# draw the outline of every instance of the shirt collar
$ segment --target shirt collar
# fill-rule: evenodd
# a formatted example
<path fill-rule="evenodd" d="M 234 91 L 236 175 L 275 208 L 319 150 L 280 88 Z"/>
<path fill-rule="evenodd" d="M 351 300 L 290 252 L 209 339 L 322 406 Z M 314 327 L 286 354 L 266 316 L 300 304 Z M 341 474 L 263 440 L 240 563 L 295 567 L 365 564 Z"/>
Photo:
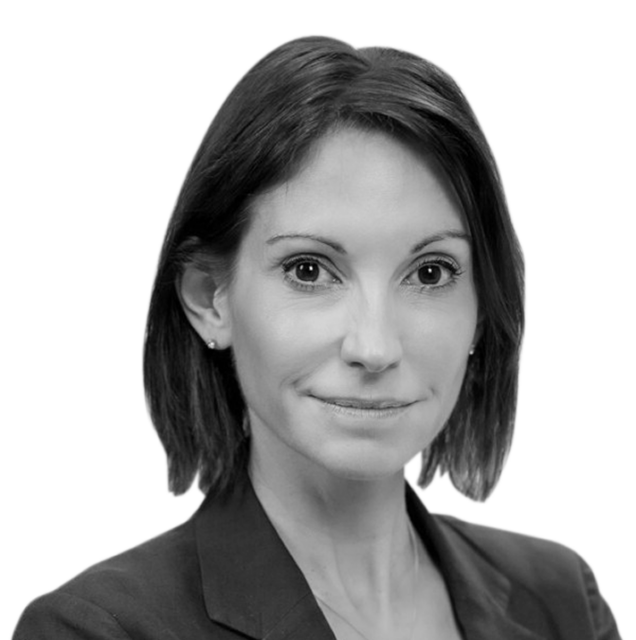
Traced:
<path fill-rule="evenodd" d="M 210 618 L 221 624 L 254 638 L 298 640 L 336 640 L 304 577 L 268 518 L 256 496 L 249 479 L 245 477 L 225 499 L 207 497 L 194 517 L 195 532 L 206 608 Z M 445 579 L 464 638 L 472 640 L 503 638 L 510 640 L 545 640 L 519 624 L 507 614 L 511 586 L 509 580 L 471 547 L 452 527 L 441 525 L 426 511 L 415 492 L 406 484 L 407 507 L 411 520 Z"/>

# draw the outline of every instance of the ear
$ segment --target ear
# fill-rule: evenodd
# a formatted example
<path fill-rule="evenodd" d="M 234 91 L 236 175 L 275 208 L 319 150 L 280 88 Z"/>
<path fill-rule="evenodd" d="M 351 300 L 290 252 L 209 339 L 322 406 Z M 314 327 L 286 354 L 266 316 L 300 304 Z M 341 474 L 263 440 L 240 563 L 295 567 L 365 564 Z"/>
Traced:
<path fill-rule="evenodd" d="M 193 265 L 188 265 L 177 283 L 177 291 L 183 309 L 192 326 L 206 344 L 213 340 L 217 343 L 217 348 L 223 349 L 230 346 L 232 334 L 231 329 L 231 315 L 228 302 L 227 287 L 218 285 L 212 275 L 197 268 Z"/>

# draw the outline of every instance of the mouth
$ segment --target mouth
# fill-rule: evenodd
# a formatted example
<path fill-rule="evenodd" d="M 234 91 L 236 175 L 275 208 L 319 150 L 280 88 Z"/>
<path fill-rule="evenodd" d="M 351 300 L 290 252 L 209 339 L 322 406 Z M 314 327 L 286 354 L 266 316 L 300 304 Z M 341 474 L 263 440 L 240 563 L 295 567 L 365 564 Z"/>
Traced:
<path fill-rule="evenodd" d="M 372 421 L 380 420 L 381 421 L 397 419 L 407 412 L 414 403 L 394 398 L 352 398 L 309 396 L 319 403 L 322 408 L 330 414 L 346 420 L 362 421 L 365 425 Z"/>
<path fill-rule="evenodd" d="M 322 402 L 338 406 L 347 408 L 375 410 L 402 408 L 414 403 L 390 398 L 367 398 L 345 397 L 328 397 L 312 396 L 316 399 Z"/>

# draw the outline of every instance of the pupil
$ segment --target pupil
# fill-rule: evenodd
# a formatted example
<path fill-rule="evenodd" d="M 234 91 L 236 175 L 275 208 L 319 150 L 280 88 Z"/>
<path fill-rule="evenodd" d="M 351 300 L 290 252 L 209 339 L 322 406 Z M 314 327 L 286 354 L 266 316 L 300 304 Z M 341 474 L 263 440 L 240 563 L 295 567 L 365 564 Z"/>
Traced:
<path fill-rule="evenodd" d="M 441 270 L 439 266 L 435 265 L 425 265 L 418 270 L 418 275 L 419 279 L 422 284 L 431 285 L 438 284 L 441 278 Z"/>
<path fill-rule="evenodd" d="M 296 277 L 300 280 L 306 282 L 315 282 L 318 278 L 319 272 L 319 268 L 316 264 L 307 262 L 305 263 L 301 263 L 296 266 Z"/>

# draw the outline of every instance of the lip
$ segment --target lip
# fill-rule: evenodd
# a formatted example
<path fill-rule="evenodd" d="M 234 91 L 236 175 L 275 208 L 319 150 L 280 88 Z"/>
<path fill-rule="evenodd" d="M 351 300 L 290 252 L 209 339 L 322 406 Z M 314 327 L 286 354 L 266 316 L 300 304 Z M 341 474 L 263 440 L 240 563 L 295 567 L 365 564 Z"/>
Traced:
<path fill-rule="evenodd" d="M 312 395 L 312 397 L 321 402 L 345 409 L 349 409 L 361 411 L 377 411 L 403 409 L 413 404 L 413 402 L 392 398 L 380 398 L 342 397 L 327 397 Z"/>

